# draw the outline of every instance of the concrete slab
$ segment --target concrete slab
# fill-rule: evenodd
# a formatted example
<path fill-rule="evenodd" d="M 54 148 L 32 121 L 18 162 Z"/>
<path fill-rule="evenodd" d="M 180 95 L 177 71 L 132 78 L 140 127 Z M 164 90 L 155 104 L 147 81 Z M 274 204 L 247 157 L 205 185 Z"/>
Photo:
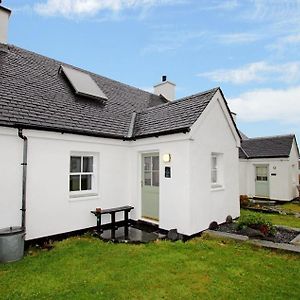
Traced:
<path fill-rule="evenodd" d="M 212 237 L 224 238 L 231 239 L 238 241 L 246 241 L 250 239 L 246 236 L 235 234 L 223 232 L 211 230 L 206 230 L 202 233 L 205 233 Z"/>
<path fill-rule="evenodd" d="M 114 230 L 110 229 L 104 230 L 102 234 L 100 235 L 101 239 L 105 241 L 109 241 L 117 243 L 147 243 L 152 242 L 158 239 L 159 235 L 156 233 L 151 233 L 140 230 L 133 227 L 129 227 L 123 226 L 125 227 L 119 227 L 118 229 Z"/>
<path fill-rule="evenodd" d="M 246 241 L 251 244 L 258 246 L 267 248 L 280 250 L 287 251 L 295 253 L 300 253 L 300 234 L 295 238 L 299 238 L 298 244 L 276 243 L 270 241 L 254 239 L 249 239 L 248 236 L 244 236 L 230 233 L 223 232 L 211 230 L 205 230 L 203 233 L 213 238 L 224 238 L 231 239 L 237 241 L 243 242 Z"/>
<path fill-rule="evenodd" d="M 290 243 L 300 247 L 300 234 L 298 234 Z"/>
<path fill-rule="evenodd" d="M 254 245 L 268 248 L 273 249 L 282 250 L 296 253 L 300 253 L 300 246 L 293 245 L 284 243 L 276 243 L 268 241 L 263 240 L 259 240 L 253 239 L 254 240 L 249 240 L 249 244 L 250 243 Z"/>

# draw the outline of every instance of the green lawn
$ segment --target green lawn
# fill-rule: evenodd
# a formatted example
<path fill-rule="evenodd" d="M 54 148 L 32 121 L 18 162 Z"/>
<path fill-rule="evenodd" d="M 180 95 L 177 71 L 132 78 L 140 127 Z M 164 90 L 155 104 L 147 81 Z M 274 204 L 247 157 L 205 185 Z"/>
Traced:
<path fill-rule="evenodd" d="M 54 249 L 48 252 L 39 251 L 17 263 L 0 265 L 0 299 L 299 299 L 300 291 L 299 271 L 300 267 L 300 256 L 296 255 L 256 248 L 244 243 L 237 243 L 230 241 L 214 240 L 199 238 L 186 243 L 157 242 L 145 245 L 136 245 L 104 243 L 97 239 L 89 237 L 77 237 L 56 243 Z"/>
<path fill-rule="evenodd" d="M 280 206 L 286 211 L 289 212 L 300 213 L 300 204 L 298 203 L 287 203 Z"/>
<path fill-rule="evenodd" d="M 282 225 L 296 228 L 300 228 L 300 218 L 296 218 L 295 216 L 289 215 L 270 214 L 255 212 L 258 214 L 262 215 L 266 218 L 267 218 L 275 225 Z M 241 214 L 243 214 L 250 210 L 242 209 L 241 210 Z"/>

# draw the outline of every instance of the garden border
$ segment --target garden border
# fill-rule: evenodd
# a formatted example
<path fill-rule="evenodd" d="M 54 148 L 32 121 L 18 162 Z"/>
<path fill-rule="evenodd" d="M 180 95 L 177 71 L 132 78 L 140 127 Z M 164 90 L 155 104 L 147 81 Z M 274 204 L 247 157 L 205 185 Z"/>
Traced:
<path fill-rule="evenodd" d="M 275 243 L 270 241 L 254 239 L 249 239 L 249 237 L 236 234 L 217 231 L 211 230 L 205 230 L 203 233 L 213 238 L 222 238 L 231 239 L 240 242 L 247 242 L 253 245 L 257 246 L 262 247 L 279 250 L 287 251 L 295 253 L 300 253 L 300 245 L 294 245 L 286 243 Z M 298 234 L 298 236 L 293 240 L 297 239 L 300 239 L 300 234 Z M 284 228 L 287 229 L 291 229 L 293 228 L 287 227 Z"/>

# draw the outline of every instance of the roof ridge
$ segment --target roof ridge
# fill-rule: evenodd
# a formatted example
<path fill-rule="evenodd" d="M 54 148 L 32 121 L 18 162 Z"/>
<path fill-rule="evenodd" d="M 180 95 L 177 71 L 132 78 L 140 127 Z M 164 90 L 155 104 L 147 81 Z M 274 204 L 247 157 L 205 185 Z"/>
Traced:
<path fill-rule="evenodd" d="M 139 112 L 138 113 L 138 114 L 147 112 L 147 111 L 164 106 L 167 106 L 178 103 L 179 102 L 186 101 L 197 97 L 203 95 L 210 93 L 214 91 L 216 92 L 221 87 L 217 87 L 215 88 L 201 92 L 188 96 L 171 101 L 170 101 L 166 103 L 160 104 L 155 106 L 149 107 Z"/>
<path fill-rule="evenodd" d="M 153 96 L 160 97 L 160 96 L 150 92 L 134 86 L 130 85 L 114 79 L 110 78 L 106 76 L 101 75 L 92 71 L 85 69 L 82 68 L 69 63 L 64 62 L 60 60 L 55 59 L 45 55 L 35 52 L 31 50 L 25 49 L 12 44 L 8 44 L 7 46 L 9 47 L 13 47 L 19 50 L 24 51 L 28 53 L 42 57 L 50 60 L 61 65 L 66 65 L 80 71 L 91 74 L 92 75 L 100 77 L 104 79 L 109 80 L 115 83 L 134 89 Z M 0 43 L 0 45 L 6 45 L 4 44 Z"/>
<path fill-rule="evenodd" d="M 252 138 L 248 137 L 248 139 L 244 139 L 243 141 L 252 140 L 269 139 L 283 138 L 286 137 L 295 137 L 295 134 L 284 134 L 280 135 L 268 136 L 256 137 Z"/>
<path fill-rule="evenodd" d="M 221 88 L 219 86 L 208 90 L 207 90 L 200 92 L 187 96 L 180 98 L 176 100 L 172 101 L 172 103 L 185 100 L 197 97 L 204 94 L 210 93 L 214 91 L 216 92 L 216 91 Z"/>

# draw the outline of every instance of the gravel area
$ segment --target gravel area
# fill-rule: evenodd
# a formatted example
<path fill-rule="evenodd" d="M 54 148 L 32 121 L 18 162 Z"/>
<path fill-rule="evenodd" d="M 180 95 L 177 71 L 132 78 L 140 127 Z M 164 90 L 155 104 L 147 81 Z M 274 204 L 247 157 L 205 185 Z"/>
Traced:
<path fill-rule="evenodd" d="M 252 238 L 259 239 L 275 242 L 278 243 L 288 243 L 296 237 L 299 233 L 299 232 L 294 231 L 281 228 L 276 228 L 276 232 L 274 236 L 254 237 Z M 245 235 L 238 230 L 237 231 L 235 222 L 230 224 L 225 224 L 219 225 L 217 231 L 232 233 L 238 234 L 241 235 Z M 248 237 L 251 238 L 253 237 Z"/>

